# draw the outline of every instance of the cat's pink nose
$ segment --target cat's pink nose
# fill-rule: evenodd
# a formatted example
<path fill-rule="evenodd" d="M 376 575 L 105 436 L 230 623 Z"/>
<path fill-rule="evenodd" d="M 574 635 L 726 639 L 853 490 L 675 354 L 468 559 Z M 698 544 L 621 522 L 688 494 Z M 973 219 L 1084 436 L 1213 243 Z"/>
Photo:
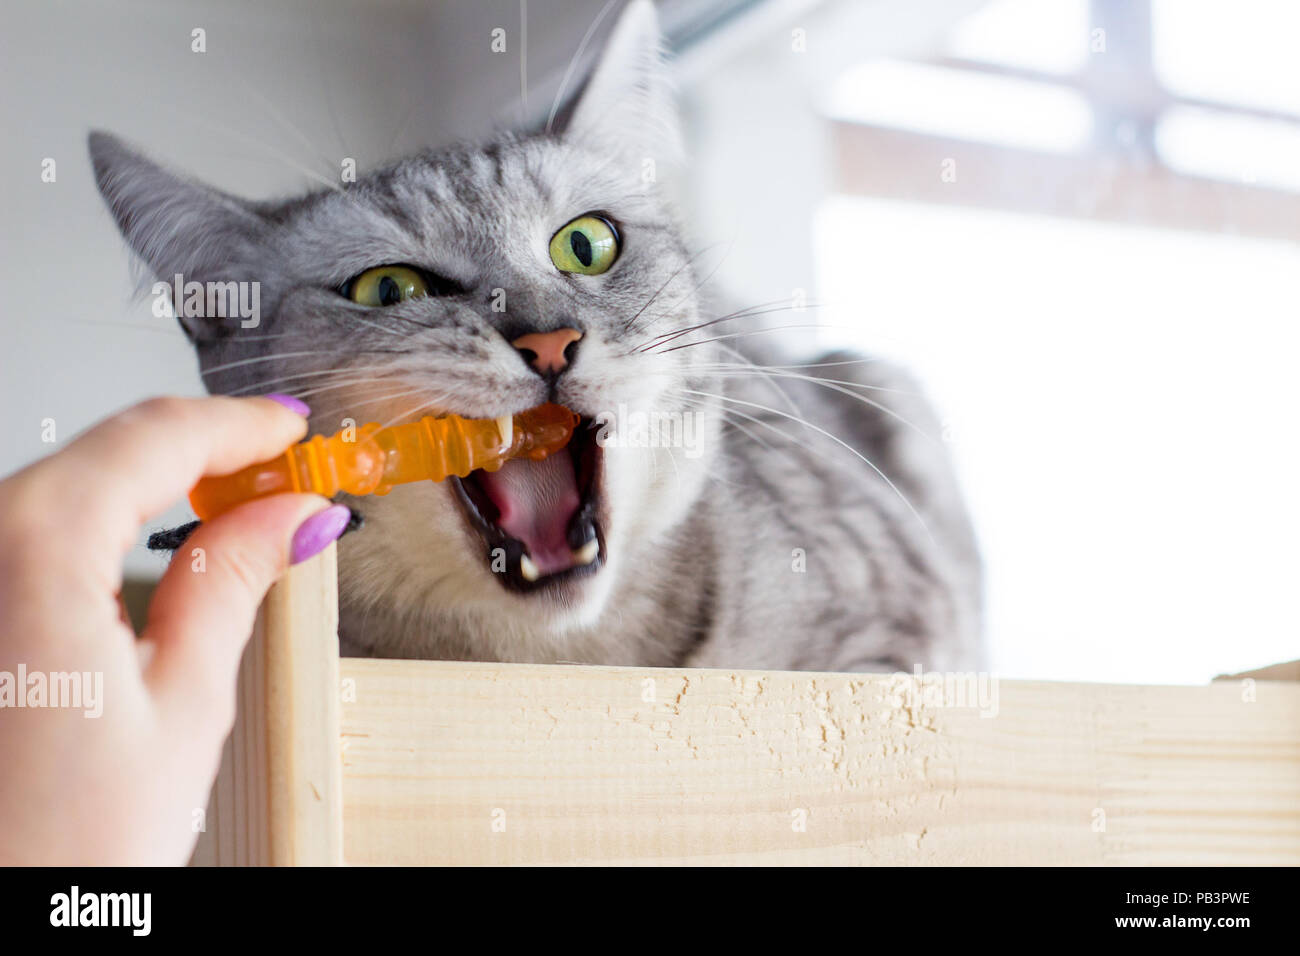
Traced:
<path fill-rule="evenodd" d="M 566 351 L 583 337 L 583 333 L 571 328 L 563 328 L 551 332 L 526 334 L 515 339 L 511 343 L 522 355 L 524 359 L 543 375 L 559 373 L 568 365 Z"/>

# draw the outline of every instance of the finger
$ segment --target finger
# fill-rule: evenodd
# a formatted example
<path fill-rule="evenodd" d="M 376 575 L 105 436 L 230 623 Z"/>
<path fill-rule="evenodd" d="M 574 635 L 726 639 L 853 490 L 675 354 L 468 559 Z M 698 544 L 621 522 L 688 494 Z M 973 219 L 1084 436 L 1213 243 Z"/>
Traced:
<path fill-rule="evenodd" d="M 306 420 L 272 399 L 211 397 L 198 399 L 154 398 L 124 411 L 78 437 L 64 452 L 36 464 L 28 475 L 61 492 L 60 498 L 83 506 L 61 510 L 76 522 L 76 533 L 83 546 L 115 549 L 118 554 L 133 544 L 141 524 L 182 498 L 202 475 L 224 474 L 275 456 L 306 434 Z"/>
<path fill-rule="evenodd" d="M 316 495 L 279 495 L 244 504 L 200 527 L 176 555 L 154 593 L 143 638 L 155 641 L 156 651 L 144 678 L 164 706 L 222 721 L 233 717 L 233 687 L 239 661 L 263 596 L 293 558 L 300 560 L 321 550 L 341 534 L 351 512 Z"/>

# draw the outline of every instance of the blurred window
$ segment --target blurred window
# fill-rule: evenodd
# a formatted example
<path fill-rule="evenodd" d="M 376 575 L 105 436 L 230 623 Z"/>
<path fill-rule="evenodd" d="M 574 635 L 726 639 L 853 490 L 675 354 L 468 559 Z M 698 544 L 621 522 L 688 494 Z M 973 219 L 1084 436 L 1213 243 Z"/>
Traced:
<path fill-rule="evenodd" d="M 995 667 L 1009 676 L 1186 683 L 1292 656 L 1300 615 L 1292 594 L 1300 572 L 1300 451 L 1293 440 L 1300 385 L 1291 368 L 1300 345 L 1293 290 L 1300 265 L 1300 180 L 1300 2 L 1293 0 L 994 0 L 953 25 L 929 57 L 874 59 L 848 69 L 828 91 L 823 108 L 833 131 L 833 185 L 813 224 L 823 346 L 847 345 L 901 360 L 916 372 L 935 400 L 976 521 L 988 568 L 988 626 Z"/>
<path fill-rule="evenodd" d="M 1294 44 L 1300 32 L 1300 2 L 1286 0 L 1054 0 L 994 0 L 954 24 L 937 54 L 922 61 L 874 60 L 852 67 L 833 84 L 822 106 L 836 124 L 844 192 L 897 197 L 923 156 L 955 160 L 943 185 L 962 175 L 962 157 L 971 162 L 959 198 L 937 192 L 938 173 L 902 192 L 922 201 L 955 201 L 1037 212 L 1300 238 L 1300 83 Z M 1285 204 L 1261 208 L 1261 191 L 1288 193 Z M 880 164 L 880 157 L 904 156 L 906 172 Z M 1046 165 L 1033 153 L 1057 153 L 1060 162 Z M 1058 189 L 1020 188 L 1026 183 L 1058 183 Z M 991 147 L 995 152 L 963 150 L 965 143 Z M 1212 182 L 1229 188 L 1216 191 L 1198 188 Z M 875 163 L 879 176 L 864 175 Z"/>

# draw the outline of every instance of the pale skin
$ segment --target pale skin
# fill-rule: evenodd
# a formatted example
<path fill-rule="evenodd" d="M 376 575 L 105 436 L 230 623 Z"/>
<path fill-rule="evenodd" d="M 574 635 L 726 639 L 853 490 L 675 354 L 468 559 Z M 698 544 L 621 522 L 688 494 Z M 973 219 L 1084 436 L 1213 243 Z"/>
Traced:
<path fill-rule="evenodd" d="M 204 808 L 234 716 L 236 670 L 260 600 L 289 564 L 293 533 L 330 502 L 316 495 L 280 495 L 242 505 L 196 531 L 171 563 L 154 594 L 140 640 L 124 621 L 119 600 L 125 553 L 137 543 L 143 525 L 182 498 L 202 475 L 226 473 L 275 455 L 306 434 L 306 419 L 267 398 L 155 399 L 136 406 L 85 432 L 68 447 L 0 482 L 0 671 L 97 672 L 103 675 L 102 716 L 88 719 L 82 709 L 0 708 L 0 864 L 185 864 L 197 839 L 197 812 Z M 204 550 L 203 571 L 194 571 L 194 548 Z"/>

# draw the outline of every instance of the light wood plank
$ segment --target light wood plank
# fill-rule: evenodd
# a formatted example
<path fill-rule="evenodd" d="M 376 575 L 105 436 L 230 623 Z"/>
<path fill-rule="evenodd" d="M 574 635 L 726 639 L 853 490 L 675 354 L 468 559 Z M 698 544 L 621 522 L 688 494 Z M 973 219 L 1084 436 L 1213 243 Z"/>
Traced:
<path fill-rule="evenodd" d="M 264 602 L 240 667 L 237 720 L 224 748 L 221 768 L 210 798 L 206 827 L 191 861 L 195 865 L 336 865 L 342 862 L 342 801 L 339 728 L 336 563 L 333 545 L 316 558 L 294 567 L 273 587 Z"/>
<path fill-rule="evenodd" d="M 1222 681 L 1251 679 L 1256 680 L 1287 681 L 1300 681 L 1300 660 L 1294 660 L 1233 674 L 1221 675 L 1214 679 Z"/>
<path fill-rule="evenodd" d="M 912 677 L 663 670 L 345 659 L 342 719 L 345 856 L 349 863 L 390 863 L 1173 864 L 1300 864 L 1300 686 L 1260 681 L 1248 701 L 1239 686 L 1161 687 L 998 682 L 995 716 L 981 717 L 977 709 L 927 705 Z"/>

